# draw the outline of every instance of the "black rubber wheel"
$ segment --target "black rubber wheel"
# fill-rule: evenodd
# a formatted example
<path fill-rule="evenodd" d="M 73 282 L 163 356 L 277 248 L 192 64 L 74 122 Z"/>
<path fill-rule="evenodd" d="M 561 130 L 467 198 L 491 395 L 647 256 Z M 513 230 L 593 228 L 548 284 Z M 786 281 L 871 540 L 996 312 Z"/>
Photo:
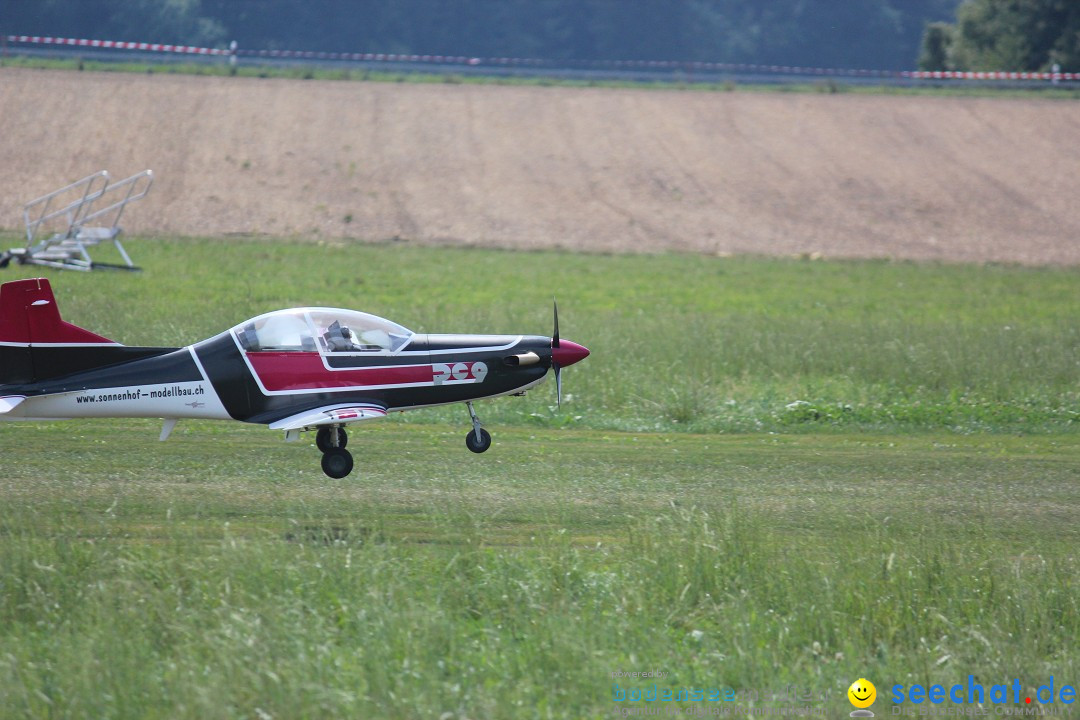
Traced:
<path fill-rule="evenodd" d="M 331 440 L 331 428 L 327 427 L 323 427 L 318 430 L 316 437 L 316 444 L 319 450 L 325 453 L 332 449 Z M 344 428 L 338 428 L 338 448 L 344 449 L 347 445 L 348 437 Z"/>
<path fill-rule="evenodd" d="M 475 430 L 469 432 L 466 437 L 466 445 L 471 452 L 478 453 L 482 453 L 489 449 L 492 441 L 491 436 L 486 430 L 481 428 L 479 432 L 479 437 L 478 439 Z"/>
<path fill-rule="evenodd" d="M 10 263 L 12 255 L 6 252 L 0 255 L 0 269 L 6 268 Z"/>
<path fill-rule="evenodd" d="M 353 468 L 354 464 L 352 455 L 346 450 L 342 448 L 332 448 L 323 453 L 321 464 L 323 472 L 329 477 L 337 479 L 343 478 L 350 474 Z"/>

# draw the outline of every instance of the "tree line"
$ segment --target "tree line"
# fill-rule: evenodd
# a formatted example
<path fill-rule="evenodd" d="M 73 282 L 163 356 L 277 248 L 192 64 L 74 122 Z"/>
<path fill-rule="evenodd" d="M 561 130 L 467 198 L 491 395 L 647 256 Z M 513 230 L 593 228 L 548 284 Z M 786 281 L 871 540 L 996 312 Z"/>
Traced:
<path fill-rule="evenodd" d="M 0 33 L 45 35 L 143 41 L 223 47 L 235 39 L 241 48 L 527 57 L 571 62 L 626 59 L 759 63 L 860 68 L 909 69 L 915 62 L 926 22 L 951 20 L 959 0 L 9 0 L 0 3 Z"/>
<path fill-rule="evenodd" d="M 955 23 L 934 22 L 928 25 L 924 34 L 919 62 L 920 68 L 930 70 L 993 70 L 1050 71 L 1056 66 L 1064 71 L 1080 71 L 1080 3 L 1076 0 L 967 0 L 958 9 Z"/>
<path fill-rule="evenodd" d="M 1058 63 L 1064 68 L 1080 69 L 1080 0 L 675 0 L 10 0 L 0 3 L 0 34 L 33 34 L 158 42 L 223 47 L 235 39 L 241 48 L 493 56 L 534 57 L 571 63 L 608 60 L 663 60 L 796 65 L 839 68 L 908 69 L 917 63 L 926 69 L 979 69 L 1040 70 Z"/>

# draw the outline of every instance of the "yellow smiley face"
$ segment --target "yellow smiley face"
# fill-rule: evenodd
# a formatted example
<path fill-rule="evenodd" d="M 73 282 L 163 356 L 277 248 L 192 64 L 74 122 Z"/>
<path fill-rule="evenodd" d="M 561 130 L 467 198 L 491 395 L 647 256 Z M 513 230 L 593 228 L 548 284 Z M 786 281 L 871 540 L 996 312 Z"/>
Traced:
<path fill-rule="evenodd" d="M 851 685 L 848 690 L 848 696 L 851 703 L 857 708 L 866 708 L 873 704 L 876 698 L 876 689 L 874 685 L 864 678 L 860 678 Z"/>

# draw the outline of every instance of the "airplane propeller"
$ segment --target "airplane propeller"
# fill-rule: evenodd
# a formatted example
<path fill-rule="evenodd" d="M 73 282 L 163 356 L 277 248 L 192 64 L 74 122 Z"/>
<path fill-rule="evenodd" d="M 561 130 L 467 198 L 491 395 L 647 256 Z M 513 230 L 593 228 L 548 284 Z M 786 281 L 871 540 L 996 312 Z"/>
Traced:
<path fill-rule="evenodd" d="M 551 366 L 555 374 L 557 398 L 558 405 L 561 409 L 562 383 L 561 373 L 563 368 L 580 361 L 590 354 L 588 349 L 574 342 L 561 340 L 559 333 L 558 313 L 557 304 L 553 299 L 554 317 L 554 328 L 551 340 Z"/>

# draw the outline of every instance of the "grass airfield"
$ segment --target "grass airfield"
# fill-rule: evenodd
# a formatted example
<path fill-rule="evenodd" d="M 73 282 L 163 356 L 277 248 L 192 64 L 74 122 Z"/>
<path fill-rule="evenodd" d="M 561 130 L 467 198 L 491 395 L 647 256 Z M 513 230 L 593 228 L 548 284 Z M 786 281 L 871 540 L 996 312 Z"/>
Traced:
<path fill-rule="evenodd" d="M 482 457 L 464 449 L 467 415 L 460 406 L 406 414 L 350 430 L 358 470 L 342 481 L 322 476 L 314 443 L 284 444 L 278 433 L 239 424 L 182 421 L 168 442 L 157 443 L 158 423 L 136 419 L 0 425 L 0 717 L 567 717 L 613 716 L 612 686 L 647 687 L 651 680 L 611 680 L 613 671 L 664 670 L 661 686 L 757 690 L 742 706 L 787 706 L 766 696 L 796 685 L 830 716 L 851 711 L 845 689 L 859 676 L 877 684 L 880 716 L 894 684 L 1008 683 L 1020 677 L 1029 693 L 1050 679 L 1076 685 L 1080 628 L 1077 557 L 1080 448 L 1076 431 L 1080 294 L 1076 269 L 678 256 L 604 256 L 267 240 L 135 238 L 127 246 L 146 271 L 140 275 L 49 273 L 64 318 L 126 344 L 187 344 L 267 310 L 300 304 L 345 306 L 381 314 L 417 331 L 550 333 L 552 294 L 560 301 L 562 336 L 590 346 L 592 357 L 566 371 L 564 410 L 554 411 L 553 386 L 476 407 L 496 442 Z M 26 268 L 8 268 L 2 281 L 36 275 Z M 684 702 L 685 713 L 710 703 Z"/>

